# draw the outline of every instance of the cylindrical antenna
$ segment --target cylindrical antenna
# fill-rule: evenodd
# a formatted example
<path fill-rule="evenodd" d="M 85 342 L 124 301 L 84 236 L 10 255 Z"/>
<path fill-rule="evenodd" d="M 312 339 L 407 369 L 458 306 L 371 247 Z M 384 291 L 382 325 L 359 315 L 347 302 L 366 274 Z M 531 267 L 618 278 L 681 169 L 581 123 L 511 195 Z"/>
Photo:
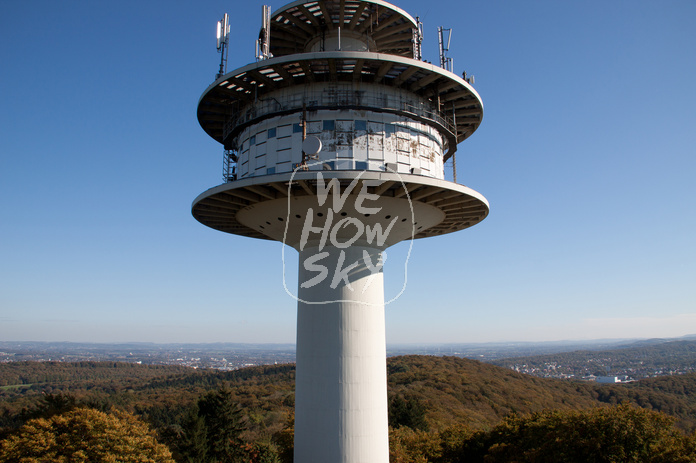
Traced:
<path fill-rule="evenodd" d="M 257 43 L 257 52 L 256 54 L 257 60 L 263 60 L 271 57 L 270 48 L 271 8 L 267 5 L 262 5 L 262 26 Z"/>
<path fill-rule="evenodd" d="M 217 49 L 220 54 L 221 52 L 221 60 L 218 74 L 216 75 L 216 79 L 221 77 L 226 73 L 227 59 L 229 40 L 230 25 L 229 20 L 229 16 L 225 13 L 222 19 L 217 24 Z"/>

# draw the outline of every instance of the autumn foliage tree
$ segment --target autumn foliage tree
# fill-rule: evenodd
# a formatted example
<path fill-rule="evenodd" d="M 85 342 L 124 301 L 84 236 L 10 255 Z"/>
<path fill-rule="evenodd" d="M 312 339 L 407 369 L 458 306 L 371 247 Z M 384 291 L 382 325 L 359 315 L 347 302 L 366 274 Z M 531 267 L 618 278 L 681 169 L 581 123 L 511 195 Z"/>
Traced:
<path fill-rule="evenodd" d="M 687 436 L 677 429 L 672 418 L 663 414 L 623 404 L 617 406 L 581 411 L 547 411 L 524 416 L 511 415 L 495 426 L 487 430 L 474 431 L 461 424 L 436 433 L 429 433 L 404 427 L 390 430 L 390 462 L 395 463 L 649 463 L 684 463 L 696 461 L 696 435 Z"/>
<path fill-rule="evenodd" d="M 606 407 L 583 411 L 550 411 L 537 413 L 524 417 L 510 416 L 489 431 L 480 431 L 453 447 L 443 449 L 442 461 L 453 462 L 543 462 L 566 463 L 606 462 L 639 463 L 684 463 L 696 461 L 696 449 L 693 436 L 687 436 L 674 427 L 674 419 L 663 414 L 634 407 L 627 403 L 612 407 Z"/>
<path fill-rule="evenodd" d="M 39 418 L 28 421 L 14 434 L 0 442 L 0 463 L 41 463 L 50 461 L 56 463 L 175 463 L 167 447 L 159 443 L 147 425 L 128 413 L 114 410 L 109 413 L 87 408 L 78 408 L 71 411 L 48 418 Z"/>

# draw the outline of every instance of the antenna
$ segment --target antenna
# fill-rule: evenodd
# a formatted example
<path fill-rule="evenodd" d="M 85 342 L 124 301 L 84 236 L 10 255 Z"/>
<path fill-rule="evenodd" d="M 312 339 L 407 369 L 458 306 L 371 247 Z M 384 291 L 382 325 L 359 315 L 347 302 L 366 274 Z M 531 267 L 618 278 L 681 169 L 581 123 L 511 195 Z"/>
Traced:
<path fill-rule="evenodd" d="M 474 85 L 475 83 L 475 76 L 473 75 L 468 75 L 466 71 L 463 71 L 462 76 L 462 77 L 465 81 L 471 85 Z"/>
<path fill-rule="evenodd" d="M 262 28 L 259 34 L 259 38 L 256 42 L 256 55 L 257 61 L 271 58 L 273 56 L 270 52 L 270 37 L 271 15 L 271 7 L 267 5 L 263 5 L 262 10 Z"/>
<path fill-rule="evenodd" d="M 225 13 L 222 19 L 217 24 L 217 50 L 221 55 L 221 59 L 219 71 L 215 79 L 221 78 L 226 73 L 229 38 L 230 26 L 228 13 Z"/>
<path fill-rule="evenodd" d="M 416 17 L 417 29 L 413 30 L 414 59 L 418 60 L 422 60 L 422 42 L 424 37 L 423 34 L 423 23 L 421 22 L 419 17 Z"/>
<path fill-rule="evenodd" d="M 452 72 L 453 68 L 453 61 L 451 57 L 447 57 L 445 53 L 449 51 L 450 47 L 452 32 L 452 28 L 446 29 L 442 27 L 438 27 L 439 42 L 440 56 L 440 67 Z M 445 31 L 447 34 L 447 43 L 445 47 L 444 35 Z"/>

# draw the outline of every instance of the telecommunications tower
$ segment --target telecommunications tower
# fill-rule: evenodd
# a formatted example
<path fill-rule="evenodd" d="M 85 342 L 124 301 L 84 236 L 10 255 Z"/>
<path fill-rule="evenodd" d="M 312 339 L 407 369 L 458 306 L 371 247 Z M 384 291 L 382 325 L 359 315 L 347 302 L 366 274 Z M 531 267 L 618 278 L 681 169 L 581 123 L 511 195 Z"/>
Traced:
<path fill-rule="evenodd" d="M 193 201 L 192 214 L 200 223 L 220 231 L 253 238 L 280 241 L 299 251 L 295 417 L 295 463 L 388 463 L 388 438 L 383 274 L 384 250 L 403 240 L 438 236 L 471 227 L 486 218 L 489 208 L 485 197 L 466 186 L 445 180 L 445 162 L 454 156 L 458 143 L 470 136 L 482 122 L 482 100 L 469 82 L 445 68 L 421 61 L 421 24 L 400 8 L 381 0 L 298 0 L 272 12 L 264 6 L 262 27 L 256 46 L 256 61 L 221 75 L 205 90 L 198 104 L 198 121 L 207 134 L 223 145 L 223 183 L 202 193 Z"/>

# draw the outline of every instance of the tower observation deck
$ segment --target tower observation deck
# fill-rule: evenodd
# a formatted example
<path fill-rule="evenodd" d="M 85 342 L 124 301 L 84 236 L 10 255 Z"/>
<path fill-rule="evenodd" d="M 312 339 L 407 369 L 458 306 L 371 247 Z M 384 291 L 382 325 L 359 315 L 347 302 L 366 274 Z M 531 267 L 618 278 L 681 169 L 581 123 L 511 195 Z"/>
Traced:
<path fill-rule="evenodd" d="M 295 462 L 388 462 L 388 445 L 383 277 L 384 249 L 403 240 L 437 236 L 474 226 L 489 214 L 486 198 L 466 186 L 445 180 L 445 162 L 455 153 L 458 144 L 473 134 L 482 121 L 483 102 L 470 83 L 450 71 L 420 60 L 419 23 L 406 12 L 382 0 L 299 0 L 264 16 L 256 61 L 218 77 L 204 92 L 198 104 L 198 121 L 206 133 L 225 147 L 223 183 L 197 196 L 192 207 L 193 216 L 204 225 L 231 234 L 283 242 L 299 251 L 295 448 Z"/>

